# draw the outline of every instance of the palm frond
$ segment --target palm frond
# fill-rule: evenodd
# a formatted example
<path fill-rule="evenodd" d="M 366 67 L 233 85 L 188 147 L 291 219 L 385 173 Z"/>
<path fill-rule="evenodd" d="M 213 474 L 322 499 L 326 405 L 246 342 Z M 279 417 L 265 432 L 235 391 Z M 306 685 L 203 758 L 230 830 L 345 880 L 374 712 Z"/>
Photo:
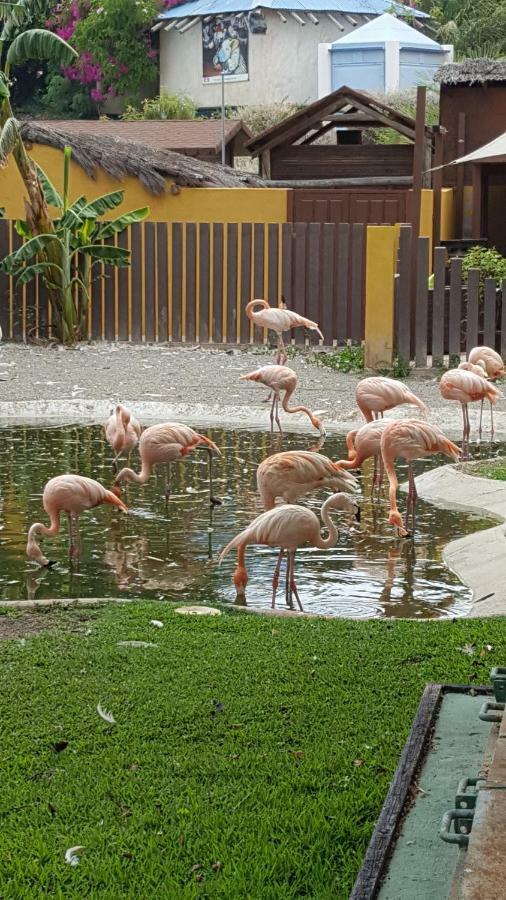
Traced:
<path fill-rule="evenodd" d="M 69 65 L 78 54 L 70 45 L 56 34 L 45 29 L 34 28 L 23 32 L 17 35 L 10 45 L 6 57 L 6 61 L 9 66 L 19 66 L 30 60 L 38 59 L 51 61 L 59 65 Z"/>
<path fill-rule="evenodd" d="M 12 152 L 21 139 L 17 120 L 11 117 L 6 120 L 0 134 L 0 160 L 5 160 Z"/>

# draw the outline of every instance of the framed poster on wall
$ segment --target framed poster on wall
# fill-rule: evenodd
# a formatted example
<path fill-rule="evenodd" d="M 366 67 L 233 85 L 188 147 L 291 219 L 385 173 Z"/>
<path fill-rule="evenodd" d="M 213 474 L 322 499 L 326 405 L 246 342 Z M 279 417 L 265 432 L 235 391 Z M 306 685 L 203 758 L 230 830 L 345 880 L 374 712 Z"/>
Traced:
<path fill-rule="evenodd" d="M 216 83 L 221 82 L 222 74 L 227 82 L 248 81 L 249 34 L 247 18 L 240 13 L 217 17 L 213 17 L 202 26 L 203 76 L 203 83 Z"/>

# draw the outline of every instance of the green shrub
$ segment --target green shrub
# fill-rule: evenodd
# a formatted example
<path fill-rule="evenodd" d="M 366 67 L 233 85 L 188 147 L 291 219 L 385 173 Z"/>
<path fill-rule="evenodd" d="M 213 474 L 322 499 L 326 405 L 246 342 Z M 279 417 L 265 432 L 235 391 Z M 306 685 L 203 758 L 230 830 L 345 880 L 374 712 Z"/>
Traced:
<path fill-rule="evenodd" d="M 487 277 L 492 277 L 498 280 L 506 279 L 506 258 L 501 255 L 495 248 L 486 248 L 479 246 L 473 246 L 467 253 L 464 258 L 462 267 L 464 278 L 467 280 L 469 269 L 478 269 L 480 272 L 480 290 L 482 291 L 484 286 L 484 282 Z"/>
<path fill-rule="evenodd" d="M 362 346 L 356 346 L 348 345 L 342 349 L 330 352 L 316 352 L 312 357 L 312 361 L 318 366 L 325 366 L 344 373 L 355 373 L 363 371 L 364 367 L 364 350 Z"/>
<path fill-rule="evenodd" d="M 127 106 L 121 118 L 125 120 L 133 121 L 138 120 L 165 120 L 184 119 L 188 120 L 197 118 L 197 109 L 196 105 L 192 99 L 186 95 L 175 93 L 162 92 L 159 96 L 151 99 L 146 99 L 142 102 L 140 110 L 132 106 Z"/>

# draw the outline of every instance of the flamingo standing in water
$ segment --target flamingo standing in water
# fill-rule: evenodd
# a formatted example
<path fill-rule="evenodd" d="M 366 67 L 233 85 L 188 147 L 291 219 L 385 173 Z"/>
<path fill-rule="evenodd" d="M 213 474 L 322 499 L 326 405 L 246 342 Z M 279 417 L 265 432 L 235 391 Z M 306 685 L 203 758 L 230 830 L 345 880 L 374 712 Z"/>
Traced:
<path fill-rule="evenodd" d="M 502 357 L 492 348 L 485 346 L 479 346 L 472 349 L 469 354 L 468 361 L 470 364 L 479 365 L 484 369 L 488 378 L 494 381 L 506 374 L 506 369 Z M 482 399 L 480 410 L 480 420 L 479 431 L 481 436 L 482 417 L 483 409 L 483 401 Z M 492 435 L 493 433 L 493 406 L 490 402 Z"/>
<path fill-rule="evenodd" d="M 442 453 L 457 461 L 460 455 L 460 449 L 445 436 L 439 428 L 431 423 L 408 419 L 391 422 L 384 430 L 381 440 L 381 452 L 385 469 L 389 480 L 389 502 L 390 506 L 389 523 L 397 527 L 398 536 L 410 536 L 407 529 L 410 510 L 412 513 L 412 527 L 415 528 L 415 510 L 417 494 L 412 465 L 413 460 L 426 457 L 438 453 Z M 399 457 L 405 459 L 408 464 L 408 490 L 405 521 L 404 526 L 397 505 L 397 494 L 398 482 L 394 462 Z"/>
<path fill-rule="evenodd" d="M 383 468 L 380 448 L 382 435 L 389 422 L 384 419 L 378 419 L 364 424 L 361 428 L 347 432 L 346 443 L 348 451 L 348 460 L 339 460 L 338 465 L 344 469 L 358 469 L 364 461 L 370 458 L 374 458 L 374 467 L 371 491 L 372 498 L 376 486 L 380 487 L 383 475 Z"/>
<path fill-rule="evenodd" d="M 67 516 L 70 542 L 69 547 L 69 556 L 80 556 L 79 518 L 82 513 L 103 503 L 109 503 L 127 512 L 126 504 L 112 492 L 103 487 L 100 483 L 90 478 L 71 474 L 67 474 L 50 479 L 45 486 L 42 498 L 43 507 L 50 519 L 50 528 L 40 523 L 33 524 L 29 530 L 26 551 L 27 557 L 43 566 L 49 566 L 54 563 L 43 555 L 36 541 L 36 535 L 39 534 L 44 537 L 52 537 L 60 531 L 60 515 L 63 510 Z M 74 517 L 76 544 L 74 544 L 73 517 Z"/>
<path fill-rule="evenodd" d="M 318 453 L 309 451 L 287 451 L 274 454 L 266 458 L 257 468 L 257 485 L 264 510 L 273 509 L 277 496 L 282 497 L 285 503 L 293 504 L 301 497 L 315 490 L 325 487 L 337 492 L 355 492 L 358 488 L 358 483 L 355 477 L 342 469 L 339 464 Z"/>
<path fill-rule="evenodd" d="M 227 544 L 220 554 L 220 563 L 232 549 L 237 548 L 237 564 L 233 579 L 238 601 L 244 601 L 248 576 L 245 564 L 245 553 L 247 545 L 258 544 L 280 548 L 272 582 L 272 607 L 274 609 L 283 550 L 287 552 L 286 583 L 286 601 L 288 606 L 292 607 L 292 594 L 296 598 L 299 609 L 303 610 L 296 584 L 294 574 L 295 552 L 301 545 L 308 544 L 320 549 L 327 549 L 336 545 L 339 532 L 329 516 L 330 509 L 337 509 L 356 514 L 358 507 L 349 494 L 340 492 L 332 495 L 326 499 L 321 508 L 321 519 L 328 532 L 326 539 L 321 536 L 320 522 L 315 513 L 305 507 L 290 504 L 277 506 L 259 515 L 241 532 Z"/>
<path fill-rule="evenodd" d="M 155 465 L 161 463 L 167 465 L 167 476 L 166 499 L 170 498 L 170 466 L 171 462 L 182 459 L 202 444 L 207 448 L 209 461 L 209 473 L 210 503 L 214 505 L 222 502 L 213 496 L 212 455 L 213 451 L 221 456 L 221 452 L 214 442 L 207 437 L 194 431 L 191 427 L 177 423 L 165 423 L 151 426 L 145 429 L 139 440 L 139 453 L 141 461 L 141 470 L 138 474 L 130 468 L 123 468 L 117 475 L 114 482 L 113 491 L 120 494 L 120 485 L 128 481 L 143 484 L 147 482 Z"/>
<path fill-rule="evenodd" d="M 443 374 L 439 384 L 439 389 L 443 398 L 447 400 L 454 400 L 460 402 L 462 408 L 463 422 L 463 435 L 462 448 L 463 458 L 467 458 L 469 454 L 469 442 L 470 428 L 468 404 L 486 399 L 490 401 L 491 409 L 498 399 L 504 396 L 496 387 L 487 381 L 483 377 L 472 372 L 458 368 L 449 370 Z"/>
<path fill-rule="evenodd" d="M 134 417 L 129 410 L 119 403 L 105 425 L 105 435 L 107 441 L 116 455 L 112 464 L 114 473 L 117 467 L 117 460 L 124 451 L 128 454 L 128 461 L 130 461 L 130 453 L 136 446 L 139 440 L 141 433 L 141 428 L 140 424 Z"/>
<path fill-rule="evenodd" d="M 280 391 L 284 392 L 282 406 L 285 412 L 290 413 L 302 412 L 310 418 L 311 423 L 321 434 L 325 433 L 321 421 L 305 406 L 301 405 L 294 407 L 289 407 L 289 401 L 297 386 L 298 381 L 296 373 L 290 368 L 282 365 L 266 365 L 251 373 L 240 376 L 242 380 L 257 381 L 271 390 L 273 394 L 270 414 L 271 428 L 272 433 L 274 418 L 281 433 L 282 429 L 279 416 L 279 407 Z"/>
<path fill-rule="evenodd" d="M 308 329 L 317 331 L 323 341 L 324 337 L 317 323 L 287 309 L 271 307 L 265 299 L 256 299 L 249 302 L 245 308 L 246 316 L 256 325 L 274 331 L 278 337 L 278 345 L 276 359 L 276 365 L 284 365 L 287 359 L 283 337 L 283 332 L 295 327 L 304 327 Z M 255 307 L 261 308 L 255 311 Z"/>
<path fill-rule="evenodd" d="M 414 404 L 426 415 L 428 415 L 428 407 L 401 382 L 390 378 L 377 376 L 361 379 L 356 388 L 356 401 L 367 422 L 382 417 L 384 412 L 402 404 Z"/>

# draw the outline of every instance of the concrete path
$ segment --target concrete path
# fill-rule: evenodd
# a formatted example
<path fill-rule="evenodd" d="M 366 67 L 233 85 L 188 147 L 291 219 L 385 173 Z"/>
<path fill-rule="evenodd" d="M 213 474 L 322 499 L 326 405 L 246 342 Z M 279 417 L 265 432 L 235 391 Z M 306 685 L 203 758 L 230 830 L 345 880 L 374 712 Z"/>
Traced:
<path fill-rule="evenodd" d="M 273 354 L 262 349 L 223 349 L 115 344 L 79 345 L 76 349 L 34 347 L 10 344 L 0 344 L 0 421 L 102 422 L 108 416 L 112 404 L 120 400 L 133 407 L 143 424 L 169 419 L 204 425 L 223 424 L 247 427 L 269 427 L 269 406 L 262 402 L 266 392 L 254 384 L 240 381 L 239 376 L 273 361 Z M 354 401 L 355 386 L 362 376 L 342 374 L 326 367 L 313 365 L 302 353 L 287 362 L 300 376 L 296 399 L 316 410 L 324 410 L 323 420 L 328 431 L 341 432 L 357 426 L 362 420 Z M 410 376 L 409 387 L 429 405 L 432 419 L 443 427 L 450 437 L 458 438 L 461 433 L 460 405 L 445 401 L 440 397 L 436 377 Z M 284 417 L 287 430 L 307 430 L 307 419 L 303 416 Z M 506 438 L 506 402 L 496 415 L 498 439 Z M 395 415 L 416 416 L 416 407 L 401 407 Z M 478 408 L 471 411 L 471 419 L 477 423 Z"/>
<path fill-rule="evenodd" d="M 468 616 L 477 617 L 506 614 L 506 528 L 504 523 L 506 519 L 506 483 L 469 475 L 450 464 L 425 473 L 416 479 L 417 490 L 420 497 L 436 505 L 493 517 L 503 524 L 471 534 L 446 544 L 443 554 L 445 562 L 473 592 L 473 604 Z"/>

